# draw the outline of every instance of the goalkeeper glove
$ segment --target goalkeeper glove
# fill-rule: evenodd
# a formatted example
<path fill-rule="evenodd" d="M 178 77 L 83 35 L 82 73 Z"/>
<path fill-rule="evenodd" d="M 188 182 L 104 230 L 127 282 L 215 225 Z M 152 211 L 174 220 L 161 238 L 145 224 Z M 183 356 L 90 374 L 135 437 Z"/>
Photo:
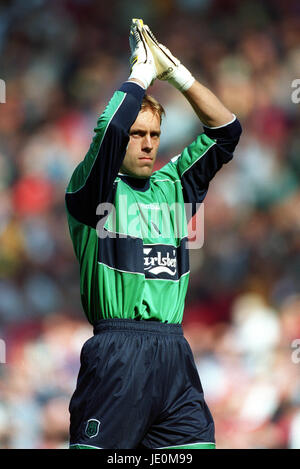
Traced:
<path fill-rule="evenodd" d="M 143 36 L 147 44 L 153 55 L 158 79 L 169 82 L 179 90 L 183 92 L 189 89 L 195 80 L 191 73 L 182 65 L 178 59 L 174 57 L 166 47 L 159 43 L 147 25 L 144 25 L 142 29 Z"/>
<path fill-rule="evenodd" d="M 130 62 L 131 66 L 131 73 L 128 79 L 134 78 L 140 80 L 144 84 L 146 89 L 151 85 L 152 85 L 157 75 L 153 56 L 144 38 L 142 33 L 143 21 L 140 19 L 132 19 L 129 40 L 131 52 Z"/>

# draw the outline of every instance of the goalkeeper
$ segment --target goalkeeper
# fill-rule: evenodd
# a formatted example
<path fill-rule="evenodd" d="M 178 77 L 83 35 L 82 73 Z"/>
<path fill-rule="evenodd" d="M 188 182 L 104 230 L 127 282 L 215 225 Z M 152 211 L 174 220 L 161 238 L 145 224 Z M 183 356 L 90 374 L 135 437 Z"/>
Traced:
<path fill-rule="evenodd" d="M 70 403 L 70 448 L 122 449 L 145 448 L 181 448 L 202 449 L 215 447 L 214 422 L 206 403 L 190 347 L 184 337 L 181 325 L 189 275 L 189 264 L 187 244 L 187 216 L 181 217 L 175 212 L 161 208 L 174 204 L 184 211 L 186 202 L 194 208 L 205 198 L 210 181 L 222 166 L 231 160 L 241 132 L 239 121 L 218 99 L 213 93 L 199 83 L 185 67 L 163 46 L 159 44 L 147 26 L 140 20 L 133 20 L 130 31 L 131 65 L 130 76 L 114 94 L 98 121 L 92 143 L 86 156 L 74 171 L 66 192 L 66 207 L 71 238 L 80 267 L 80 288 L 82 305 L 88 320 L 93 326 L 94 334 L 84 345 L 81 352 L 81 364 L 76 387 Z M 204 126 L 204 132 L 160 170 L 152 173 L 159 145 L 163 107 L 145 92 L 157 77 L 178 89 L 189 102 Z"/>

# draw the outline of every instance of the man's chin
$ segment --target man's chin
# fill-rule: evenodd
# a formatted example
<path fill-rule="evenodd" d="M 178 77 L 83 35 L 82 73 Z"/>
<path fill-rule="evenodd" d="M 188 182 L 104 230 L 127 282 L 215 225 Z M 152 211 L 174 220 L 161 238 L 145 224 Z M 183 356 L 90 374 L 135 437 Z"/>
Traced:
<path fill-rule="evenodd" d="M 143 166 L 137 169 L 137 173 L 141 175 L 141 177 L 150 177 L 153 171 L 153 167 L 154 165 L 153 161 L 146 161 L 148 162 L 144 162 Z"/>
<path fill-rule="evenodd" d="M 123 170 L 122 172 L 127 175 L 132 177 L 139 178 L 149 178 L 151 175 L 153 171 L 153 168 L 148 166 L 144 166 L 144 167 L 138 169 L 134 171 L 127 171 Z"/>
<path fill-rule="evenodd" d="M 152 173 L 152 169 L 147 168 L 147 171 L 140 171 L 134 174 L 132 174 L 133 177 L 140 178 L 148 178 L 150 177 Z"/>

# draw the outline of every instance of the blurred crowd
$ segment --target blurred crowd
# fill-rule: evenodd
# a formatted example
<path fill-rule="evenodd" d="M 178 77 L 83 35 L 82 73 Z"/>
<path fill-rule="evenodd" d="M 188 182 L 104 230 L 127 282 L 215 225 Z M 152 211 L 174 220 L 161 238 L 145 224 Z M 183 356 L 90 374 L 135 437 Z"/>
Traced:
<path fill-rule="evenodd" d="M 81 346 L 93 332 L 82 312 L 79 291 L 79 272 L 68 232 L 64 201 L 64 193 L 71 173 L 87 152 L 96 121 L 113 93 L 129 76 L 129 50 L 128 35 L 131 17 L 142 17 L 155 34 L 192 72 L 202 83 L 212 89 L 241 121 L 243 133 L 234 158 L 212 181 L 204 205 L 204 243 L 201 249 L 191 251 L 191 277 L 184 320 L 185 334 L 193 350 L 206 397 L 216 422 L 216 439 L 218 448 L 300 448 L 300 109 L 292 84 L 300 75 L 300 5 L 298 1 L 191 0 L 113 1 L 104 3 L 90 0 L 2 0 L 0 6 L 0 78 L 6 82 L 6 103 L 0 103 L 0 337 L 5 346 L 0 362 L 0 448 L 66 448 L 68 444 L 68 404 L 76 383 Z M 157 168 L 164 164 L 202 131 L 201 125 L 183 96 L 166 83 L 156 81 L 149 91 L 160 100 L 166 111 Z"/>

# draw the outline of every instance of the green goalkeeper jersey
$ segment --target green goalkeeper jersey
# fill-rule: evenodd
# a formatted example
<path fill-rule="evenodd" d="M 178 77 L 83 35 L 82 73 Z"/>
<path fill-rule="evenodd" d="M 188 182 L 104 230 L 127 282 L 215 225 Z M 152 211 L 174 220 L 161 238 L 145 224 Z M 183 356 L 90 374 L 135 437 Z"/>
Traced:
<path fill-rule="evenodd" d="M 241 131 L 240 123 L 236 118 L 228 125 L 217 128 L 207 128 L 177 156 L 147 179 L 138 179 L 119 173 L 129 140 L 129 130 L 139 113 L 145 90 L 135 83 L 126 81 L 114 94 L 106 108 L 98 120 L 93 140 L 86 156 L 73 173 L 66 192 L 66 206 L 70 233 L 80 270 L 80 289 L 82 305 L 88 320 L 92 325 L 100 319 L 117 318 L 143 320 L 151 320 L 181 324 L 189 278 L 188 222 L 207 193 L 209 182 L 222 165 L 231 159 Z"/>

